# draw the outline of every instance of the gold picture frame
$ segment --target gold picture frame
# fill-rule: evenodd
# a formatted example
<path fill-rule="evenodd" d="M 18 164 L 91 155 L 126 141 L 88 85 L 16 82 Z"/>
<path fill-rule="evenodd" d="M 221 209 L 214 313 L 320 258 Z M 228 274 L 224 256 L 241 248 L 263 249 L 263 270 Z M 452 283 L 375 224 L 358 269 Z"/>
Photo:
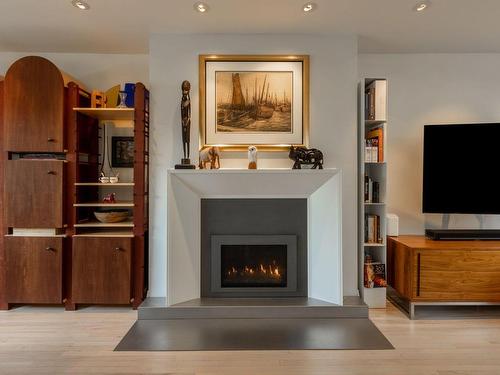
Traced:
<path fill-rule="evenodd" d="M 199 119 L 200 149 L 211 146 L 217 146 L 226 151 L 246 151 L 249 145 L 256 145 L 260 151 L 287 151 L 290 145 L 309 147 L 309 97 L 310 93 L 309 78 L 309 55 L 199 55 L 199 82 L 200 108 Z M 211 75 L 210 88 L 207 88 L 207 66 L 216 65 L 212 63 L 230 63 L 221 66 L 229 66 L 234 63 L 240 67 L 244 64 L 237 63 L 254 63 L 251 74 L 263 74 L 268 71 L 265 67 L 270 66 L 274 63 L 294 64 L 294 69 L 300 72 L 300 77 L 291 76 L 292 88 L 298 99 L 294 101 L 292 105 L 293 98 L 287 99 L 285 92 L 283 102 L 290 101 L 289 109 L 290 115 L 288 136 L 283 138 L 289 139 L 293 138 L 294 142 L 266 142 L 262 143 L 254 142 L 244 143 L 240 140 L 237 144 L 230 142 L 214 142 L 216 130 L 219 126 L 219 114 L 217 110 L 217 96 L 216 92 L 217 78 L 213 78 L 220 72 L 212 66 L 208 75 Z M 207 108 L 211 111 L 212 116 L 209 122 L 210 128 L 207 132 Z M 239 73 L 242 69 L 229 69 L 221 73 L 230 73 L 234 76 L 234 71 L 238 70 L 238 86 L 239 84 Z M 280 139 L 280 132 L 275 132 L 267 138 Z M 261 137 L 268 136 L 262 133 L 254 133 L 252 138 Z M 235 136 L 244 137 L 246 133 L 242 132 L 235 132 Z M 273 69 L 271 74 L 288 73 Z M 211 98 L 211 102 L 207 105 L 207 92 Z M 265 79 L 261 87 L 264 94 Z M 298 91 L 295 86 L 299 86 L 297 82 L 301 83 Z M 211 139 L 207 143 L 207 134 Z M 226 139 L 231 136 L 225 133 Z M 255 64 L 263 69 L 255 68 Z M 276 103 L 278 103 L 278 99 L 275 93 Z M 269 82 L 266 89 L 269 91 Z M 244 68 L 244 72 L 250 73 Z M 254 102 L 256 96 L 254 91 Z M 297 108 L 299 103 L 301 108 Z M 247 101 L 249 95 L 247 92 Z"/>

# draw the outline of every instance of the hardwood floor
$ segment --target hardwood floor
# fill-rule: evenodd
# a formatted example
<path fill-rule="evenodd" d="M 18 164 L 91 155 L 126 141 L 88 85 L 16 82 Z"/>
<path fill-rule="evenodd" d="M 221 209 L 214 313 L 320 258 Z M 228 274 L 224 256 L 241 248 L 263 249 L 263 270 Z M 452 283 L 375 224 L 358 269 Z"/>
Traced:
<path fill-rule="evenodd" d="M 0 374 L 99 374 L 240 375 L 329 375 L 334 374 L 355 375 L 470 375 L 500 375 L 500 319 L 440 320 L 410 321 L 398 310 L 391 306 L 385 310 L 371 310 L 371 318 L 396 348 L 396 350 L 374 351 L 283 351 L 247 352 L 113 352 L 114 348 L 136 319 L 136 312 L 127 309 L 111 308 L 89 308 L 74 312 L 64 312 L 62 308 L 23 308 L 0 312 Z"/>

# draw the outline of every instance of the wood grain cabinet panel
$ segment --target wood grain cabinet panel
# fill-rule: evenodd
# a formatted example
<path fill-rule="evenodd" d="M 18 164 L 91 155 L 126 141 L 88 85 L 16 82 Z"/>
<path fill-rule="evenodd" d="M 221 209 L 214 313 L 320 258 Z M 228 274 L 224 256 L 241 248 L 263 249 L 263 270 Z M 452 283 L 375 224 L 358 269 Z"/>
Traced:
<path fill-rule="evenodd" d="M 62 303 L 62 264 L 63 238 L 41 237 L 5 237 L 6 271 L 7 297 L 8 303 L 33 303 L 56 304 Z"/>
<path fill-rule="evenodd" d="M 19 160 L 10 160 L 5 163 L 5 188 L 4 192 L 5 226 L 19 228 L 63 228 L 63 184 L 64 162 L 59 160 L 33 160 L 21 159 Z"/>
<path fill-rule="evenodd" d="M 64 82 L 62 74 L 54 64 L 44 58 L 35 56 L 29 56 L 16 61 L 8 70 L 5 77 L 5 83 L 4 144 L 5 151 L 22 152 L 64 152 L 64 135 L 63 131 L 64 117 Z"/>
<path fill-rule="evenodd" d="M 111 238 L 73 237 L 72 279 L 72 299 L 74 303 L 105 304 L 129 304 L 131 299 L 131 266 L 132 238 Z"/>
<path fill-rule="evenodd" d="M 468 300 L 472 301 L 495 300 L 500 300 L 500 251 L 482 250 L 428 250 L 417 252 L 417 257 L 420 257 L 420 267 L 418 281 L 418 298 L 425 299 L 448 300 Z"/>

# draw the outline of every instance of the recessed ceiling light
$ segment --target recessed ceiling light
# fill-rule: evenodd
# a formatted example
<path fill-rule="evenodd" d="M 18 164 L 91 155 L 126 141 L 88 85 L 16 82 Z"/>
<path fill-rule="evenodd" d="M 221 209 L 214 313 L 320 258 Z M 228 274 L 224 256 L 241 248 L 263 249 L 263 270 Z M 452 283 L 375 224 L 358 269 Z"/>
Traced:
<path fill-rule="evenodd" d="M 415 11 L 418 12 L 422 12 L 428 9 L 430 5 L 430 2 L 428 1 L 424 1 L 426 2 L 421 2 L 416 4 L 414 8 Z"/>
<path fill-rule="evenodd" d="M 84 1 L 80 0 L 72 0 L 72 5 L 81 10 L 88 10 L 90 9 L 90 5 Z"/>
<path fill-rule="evenodd" d="M 209 6 L 205 3 L 201 2 L 198 2 L 194 4 L 194 8 L 197 12 L 201 13 L 205 13 L 209 10 Z"/>
<path fill-rule="evenodd" d="M 311 12 L 317 8 L 317 5 L 315 3 L 311 3 L 311 2 L 303 5 L 303 10 L 306 14 L 307 13 Z"/>

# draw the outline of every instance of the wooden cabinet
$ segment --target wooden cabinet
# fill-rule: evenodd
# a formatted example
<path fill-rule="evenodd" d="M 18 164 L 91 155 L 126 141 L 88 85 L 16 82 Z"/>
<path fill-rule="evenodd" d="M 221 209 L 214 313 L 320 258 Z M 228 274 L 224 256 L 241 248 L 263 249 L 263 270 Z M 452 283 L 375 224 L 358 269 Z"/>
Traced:
<path fill-rule="evenodd" d="M 424 301 L 431 302 L 500 302 L 500 241 L 434 241 L 418 236 L 401 236 L 388 239 L 388 283 L 402 296 L 412 302 Z"/>
<path fill-rule="evenodd" d="M 33 160 L 22 159 L 5 161 L 5 186 L 4 194 L 5 226 L 19 228 L 63 228 L 63 184 L 64 162 L 59 160 Z"/>
<path fill-rule="evenodd" d="M 4 149 L 13 152 L 64 152 L 64 134 L 63 130 L 64 118 L 64 85 L 63 76 L 56 66 L 49 61 L 41 57 L 29 56 L 16 61 L 6 73 L 5 84 L 4 143 Z"/>
<path fill-rule="evenodd" d="M 73 237 L 72 276 L 72 303 L 105 304 L 131 304 L 131 266 L 132 238 L 92 237 Z"/>
<path fill-rule="evenodd" d="M 35 303 L 58 304 L 62 303 L 62 263 L 63 239 L 54 237 L 6 237 L 4 242 L 5 246 L 6 268 L 7 299 L 9 303 Z"/>

